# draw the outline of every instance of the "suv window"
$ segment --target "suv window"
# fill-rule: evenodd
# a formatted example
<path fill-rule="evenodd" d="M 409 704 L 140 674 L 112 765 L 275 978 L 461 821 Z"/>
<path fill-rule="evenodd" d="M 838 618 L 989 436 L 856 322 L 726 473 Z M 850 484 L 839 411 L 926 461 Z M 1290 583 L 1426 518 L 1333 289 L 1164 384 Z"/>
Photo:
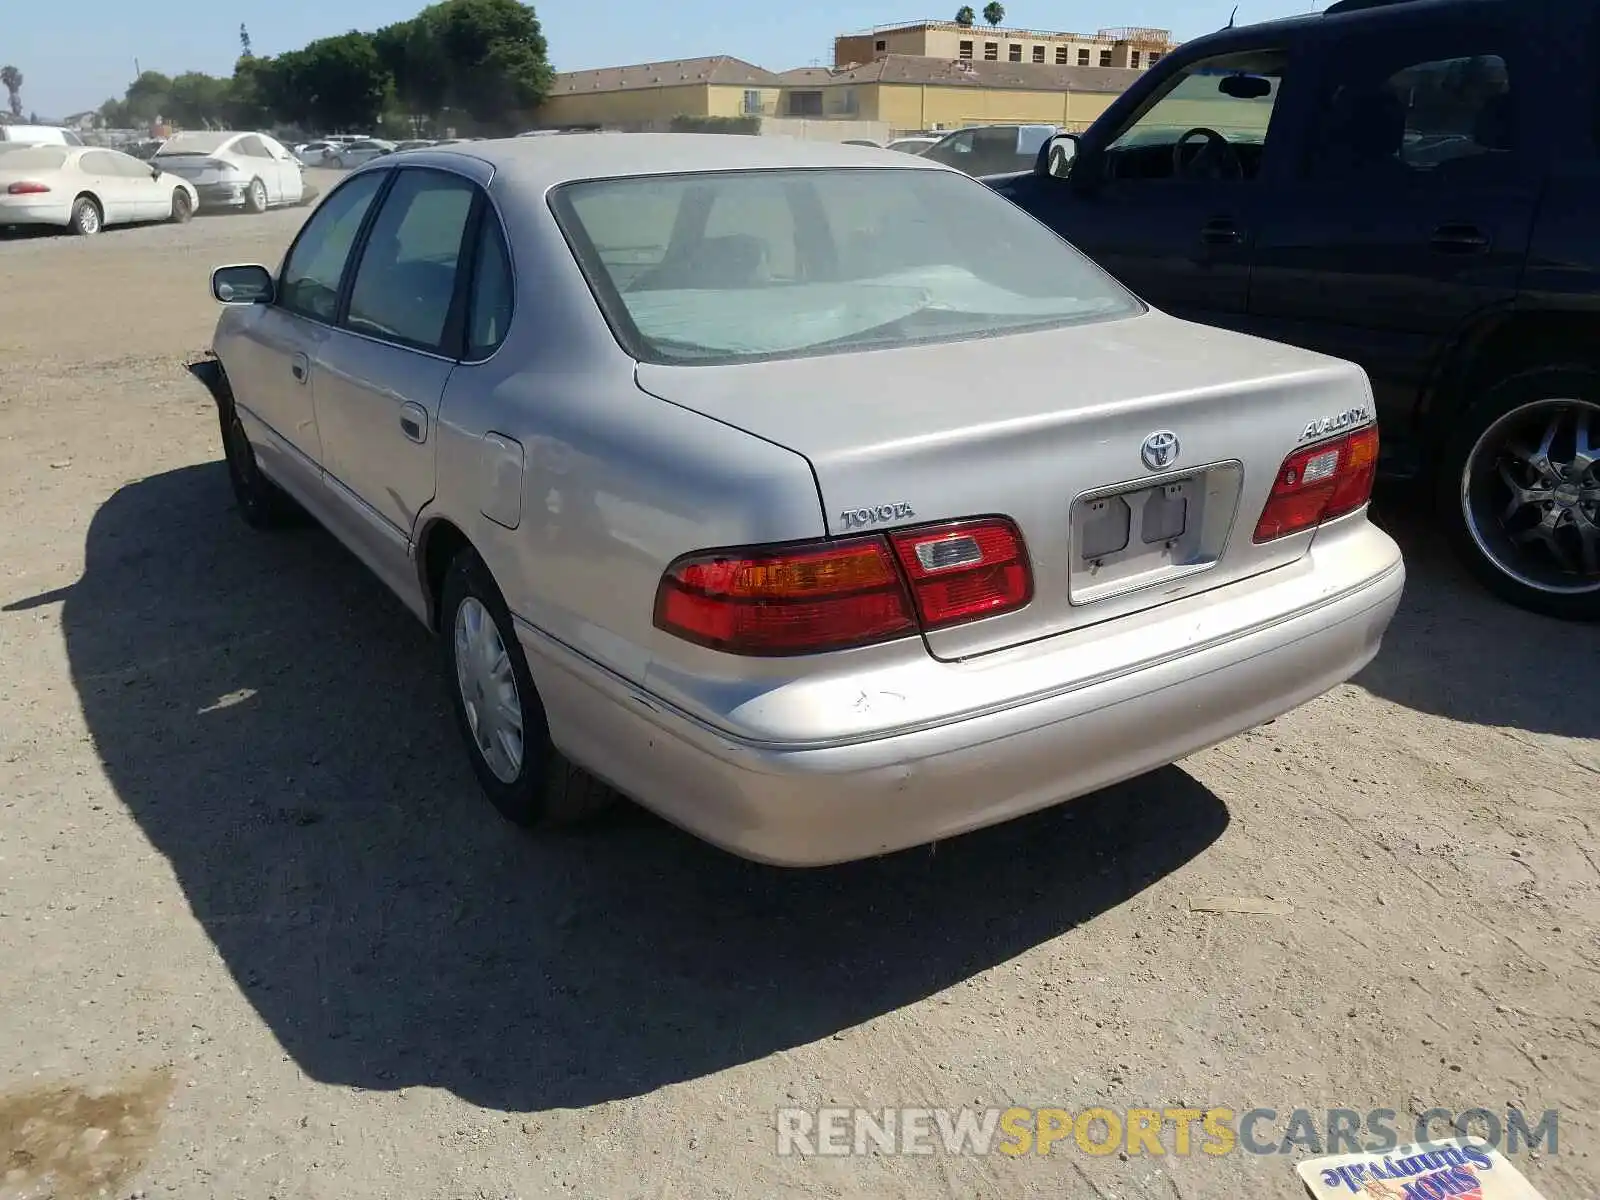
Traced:
<path fill-rule="evenodd" d="M 340 286 L 349 254 L 372 201 L 385 181 L 383 172 L 358 175 L 333 191 L 311 217 L 288 254 L 279 285 L 279 303 L 288 310 L 319 321 L 331 322 L 335 319 Z"/>
<path fill-rule="evenodd" d="M 1247 180 L 1257 177 L 1285 74 L 1287 53 L 1276 50 L 1259 50 L 1201 59 L 1177 70 L 1136 116 L 1105 148 L 1106 178 L 1119 179 L 1169 179 Z"/>
<path fill-rule="evenodd" d="M 441 350 L 455 293 L 458 264 L 476 189 L 467 179 L 439 171 L 403 170 L 383 202 L 357 267 L 345 324 L 352 330 L 429 352 Z"/>
<path fill-rule="evenodd" d="M 1491 35 L 1470 39 L 1478 45 L 1460 45 L 1467 38 L 1446 26 L 1434 37 L 1401 37 L 1342 47 L 1316 101 L 1320 127 L 1309 145 L 1303 174 L 1312 179 L 1405 180 L 1437 175 L 1441 180 L 1509 176 L 1516 147 L 1515 92 L 1507 59 L 1510 49 Z"/>

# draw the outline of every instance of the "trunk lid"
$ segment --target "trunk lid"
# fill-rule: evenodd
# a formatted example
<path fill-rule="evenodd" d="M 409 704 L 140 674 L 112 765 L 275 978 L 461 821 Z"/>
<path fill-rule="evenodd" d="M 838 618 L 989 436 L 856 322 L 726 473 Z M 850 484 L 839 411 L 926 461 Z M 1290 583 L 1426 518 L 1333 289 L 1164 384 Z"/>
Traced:
<path fill-rule="evenodd" d="M 963 342 L 720 366 L 638 365 L 636 382 L 647 392 L 798 452 L 811 462 L 830 534 L 877 532 L 967 517 L 1005 515 L 1018 523 L 1035 579 L 1033 599 L 1019 611 L 928 634 L 928 649 L 941 660 L 970 657 L 1112 619 L 1289 564 L 1307 552 L 1313 531 L 1257 546 L 1253 531 L 1284 458 L 1301 445 L 1310 423 L 1372 406 L 1370 386 L 1362 369 L 1343 361 L 1149 312 L 1133 318 Z M 1176 457 L 1152 468 L 1141 455 L 1147 438 L 1175 435 Z"/>

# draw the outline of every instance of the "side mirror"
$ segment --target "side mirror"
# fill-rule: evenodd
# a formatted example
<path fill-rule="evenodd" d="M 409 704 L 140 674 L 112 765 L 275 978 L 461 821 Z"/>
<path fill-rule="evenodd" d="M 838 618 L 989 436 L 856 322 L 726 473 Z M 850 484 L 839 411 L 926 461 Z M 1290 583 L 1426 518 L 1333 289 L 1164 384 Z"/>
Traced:
<path fill-rule="evenodd" d="M 152 179 L 159 179 L 163 172 L 159 165 L 151 164 L 151 175 Z"/>
<path fill-rule="evenodd" d="M 1079 135 L 1072 133 L 1061 133 L 1051 137 L 1041 147 L 1033 169 L 1035 174 L 1062 179 L 1068 178 L 1078 154 Z"/>
<path fill-rule="evenodd" d="M 1219 82 L 1218 89 L 1220 93 L 1233 98 L 1247 100 L 1256 100 L 1263 99 L 1271 95 L 1272 89 L 1271 81 L 1263 77 L 1244 74 L 1227 75 Z"/>
<path fill-rule="evenodd" d="M 275 285 L 271 273 L 263 266 L 251 264 L 222 266 L 214 269 L 211 275 L 211 289 L 214 299 L 223 304 L 238 305 L 271 303 L 275 295 Z"/>

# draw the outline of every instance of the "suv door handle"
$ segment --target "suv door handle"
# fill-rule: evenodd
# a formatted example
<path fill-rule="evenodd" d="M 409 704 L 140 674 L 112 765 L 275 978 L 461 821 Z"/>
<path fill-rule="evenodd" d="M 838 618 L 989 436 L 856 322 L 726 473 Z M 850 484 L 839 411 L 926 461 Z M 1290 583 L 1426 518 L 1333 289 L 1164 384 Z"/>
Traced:
<path fill-rule="evenodd" d="M 1435 229 L 1430 240 L 1430 245 L 1439 252 L 1460 254 L 1465 253 L 1477 253 L 1489 249 L 1491 239 L 1477 227 L 1469 224 L 1452 223 L 1443 225 Z"/>
<path fill-rule="evenodd" d="M 293 356 L 291 363 L 291 373 L 297 382 L 304 384 L 308 380 L 309 361 L 308 356 L 302 353 L 298 353 Z"/>
<path fill-rule="evenodd" d="M 1216 217 L 1207 221 L 1202 227 L 1200 236 L 1203 243 L 1209 245 L 1239 245 L 1244 241 L 1243 234 L 1232 217 Z"/>

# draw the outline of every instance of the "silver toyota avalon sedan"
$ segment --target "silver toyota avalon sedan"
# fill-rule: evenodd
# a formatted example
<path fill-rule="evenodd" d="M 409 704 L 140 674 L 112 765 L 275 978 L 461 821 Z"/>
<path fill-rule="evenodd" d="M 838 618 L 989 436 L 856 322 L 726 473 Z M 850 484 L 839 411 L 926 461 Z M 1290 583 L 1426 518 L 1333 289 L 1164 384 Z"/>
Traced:
<path fill-rule="evenodd" d="M 1396 544 L 1366 518 L 1378 447 L 1370 384 L 1356 365 L 1174 319 L 1142 303 L 1037 221 L 959 171 L 890 151 L 761 137 L 639 134 L 480 141 L 372 162 L 344 179 L 305 223 L 279 267 L 222 266 L 211 280 L 222 310 L 211 355 L 192 368 L 213 390 L 239 511 L 254 526 L 311 513 L 438 633 L 452 703 L 482 789 L 507 818 L 530 827 L 574 820 L 619 791 L 736 854 L 783 865 L 829 864 L 941 839 L 1038 809 L 1159 767 L 1281 714 L 1352 676 L 1373 657 L 1401 596 L 1405 570 Z"/>

